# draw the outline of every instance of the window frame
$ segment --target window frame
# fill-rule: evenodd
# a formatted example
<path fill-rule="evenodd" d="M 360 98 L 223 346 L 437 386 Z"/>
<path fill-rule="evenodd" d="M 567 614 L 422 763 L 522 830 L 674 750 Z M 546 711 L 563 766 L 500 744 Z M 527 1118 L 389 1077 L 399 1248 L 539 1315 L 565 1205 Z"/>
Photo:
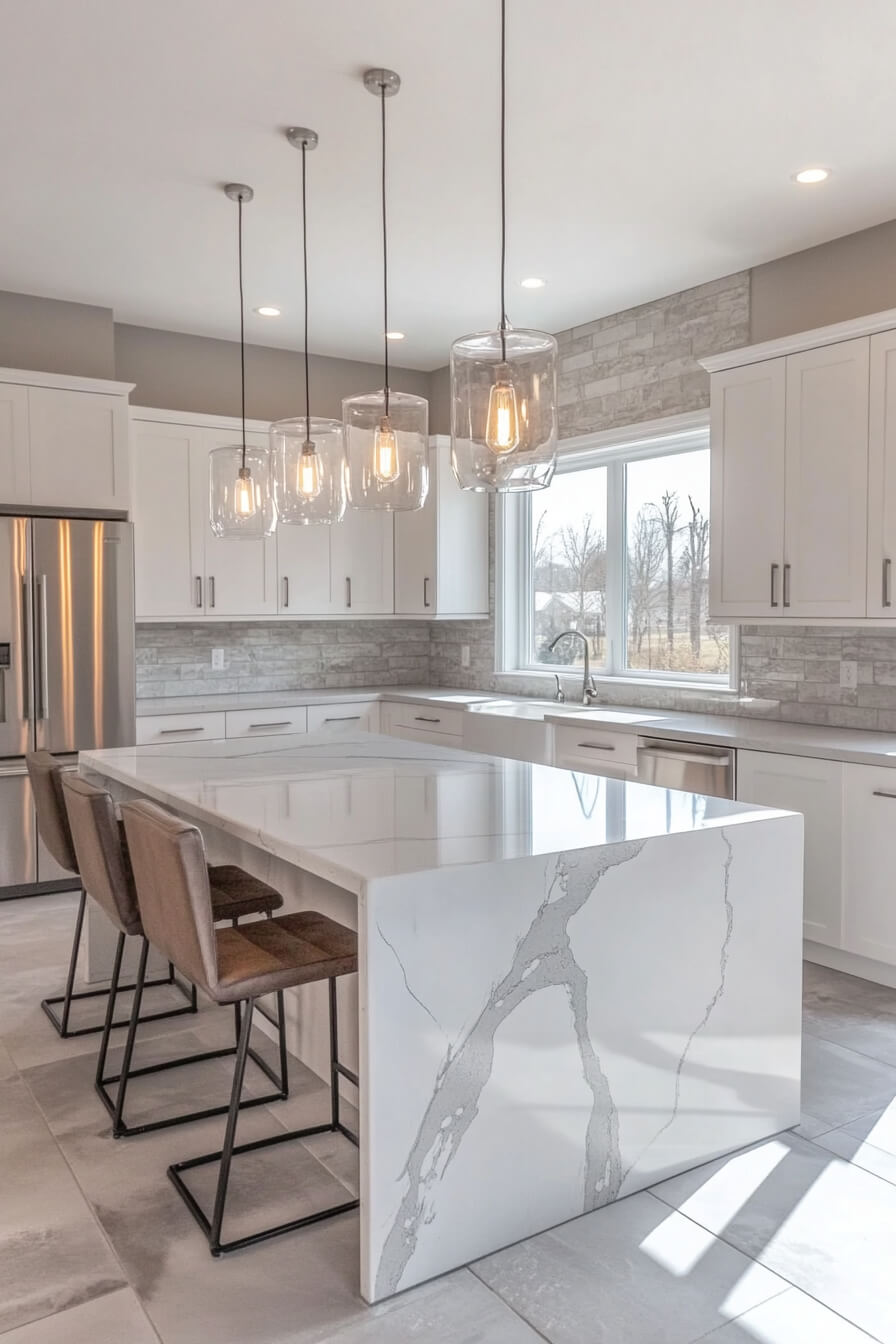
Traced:
<path fill-rule="evenodd" d="M 738 626 L 729 626 L 729 671 L 727 679 L 716 674 L 668 672 L 656 669 L 632 669 L 625 666 L 627 643 L 625 473 L 626 463 L 709 449 L 709 412 L 699 411 L 618 429 L 596 432 L 561 441 L 558 448 L 557 475 L 603 466 L 607 469 L 606 571 L 607 581 L 607 666 L 593 669 L 597 680 L 694 689 L 724 694 L 737 691 Z M 530 662 L 533 577 L 532 532 L 532 492 L 499 495 L 496 524 L 496 670 L 499 675 L 552 678 L 555 673 L 580 677 L 581 667 Z"/>

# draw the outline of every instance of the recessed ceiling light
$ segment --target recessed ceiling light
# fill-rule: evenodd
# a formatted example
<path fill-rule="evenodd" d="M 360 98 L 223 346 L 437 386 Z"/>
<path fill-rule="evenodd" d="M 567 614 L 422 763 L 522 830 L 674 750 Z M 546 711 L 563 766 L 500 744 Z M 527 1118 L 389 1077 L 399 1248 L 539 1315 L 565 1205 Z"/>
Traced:
<path fill-rule="evenodd" d="M 825 181 L 830 175 L 830 170 L 822 167 L 810 167 L 799 171 L 794 174 L 793 180 L 801 184 L 816 184 Z"/>
<path fill-rule="evenodd" d="M 270 305 L 262 305 L 253 310 L 260 316 L 273 318 L 281 316 L 281 311 L 278 307 Z"/>
<path fill-rule="evenodd" d="M 542 279 L 537 277 L 530 277 L 524 279 L 520 282 L 522 287 L 529 289 L 536 289 L 544 287 L 546 282 Z"/>
<path fill-rule="evenodd" d="M 392 340 L 401 340 L 405 339 L 405 333 L 400 331 L 390 331 L 386 333 L 387 339 Z"/>

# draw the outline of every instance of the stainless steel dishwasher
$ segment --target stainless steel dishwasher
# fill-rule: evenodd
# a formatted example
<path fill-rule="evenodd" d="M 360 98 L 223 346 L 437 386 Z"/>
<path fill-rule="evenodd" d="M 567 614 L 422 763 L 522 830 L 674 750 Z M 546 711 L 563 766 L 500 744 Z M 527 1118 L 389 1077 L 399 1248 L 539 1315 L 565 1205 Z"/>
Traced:
<path fill-rule="evenodd" d="M 639 782 L 711 796 L 730 799 L 734 798 L 734 749 L 720 748 L 705 744 L 657 739 L 639 738 L 637 755 L 637 778 Z"/>

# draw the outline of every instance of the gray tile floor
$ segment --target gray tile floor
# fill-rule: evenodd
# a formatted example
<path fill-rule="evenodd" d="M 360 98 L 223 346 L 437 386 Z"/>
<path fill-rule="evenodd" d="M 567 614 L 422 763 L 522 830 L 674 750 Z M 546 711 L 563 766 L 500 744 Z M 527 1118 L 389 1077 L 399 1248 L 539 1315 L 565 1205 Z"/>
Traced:
<path fill-rule="evenodd" d="M 357 1291 L 357 1220 L 350 1215 L 216 1262 L 163 1174 L 170 1161 L 217 1147 L 223 1127 L 218 1119 L 115 1143 L 91 1086 L 95 1036 L 60 1042 L 38 1008 L 39 999 L 62 983 L 74 913 L 71 896 L 0 903 L 0 1339 L 5 1344 L 280 1344 L 333 1340 L 337 1344 L 524 1344 L 545 1339 L 553 1344 L 803 1344 L 896 1343 L 896 992 L 813 966 L 806 966 L 804 1120 L 798 1129 L 681 1176 L 370 1309 Z M 353 1151 L 327 1138 L 271 1150 L 242 1168 L 234 1189 L 264 1203 L 264 1215 L 328 1200 L 357 1179 Z M 134 1084 L 133 1119 L 193 1105 L 197 1094 L 226 1098 L 229 1074 L 226 1060 Z M 250 1138 L 323 1118 L 328 1095 L 317 1079 L 296 1064 L 290 1102 L 244 1113 L 240 1136 Z M 211 1010 L 144 1029 L 140 1047 L 142 1062 L 229 1039 L 230 1014 Z"/>

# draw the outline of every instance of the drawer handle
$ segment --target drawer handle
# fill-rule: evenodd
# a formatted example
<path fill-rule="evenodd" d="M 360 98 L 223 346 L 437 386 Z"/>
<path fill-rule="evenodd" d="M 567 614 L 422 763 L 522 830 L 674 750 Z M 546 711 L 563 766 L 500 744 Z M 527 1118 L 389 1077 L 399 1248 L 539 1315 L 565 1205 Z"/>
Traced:
<path fill-rule="evenodd" d="M 892 605 L 891 594 L 891 578 L 892 562 L 888 557 L 883 560 L 882 573 L 882 606 L 889 609 Z"/>
<path fill-rule="evenodd" d="M 265 728 L 283 728 L 292 726 L 292 720 L 287 721 L 254 723 L 248 725 L 250 730 Z"/>
<path fill-rule="evenodd" d="M 770 567 L 770 607 L 777 608 L 779 604 L 777 598 L 777 582 L 779 567 L 778 563 L 772 563 Z"/>
<path fill-rule="evenodd" d="M 196 608 L 201 608 L 203 604 L 202 587 L 202 576 L 196 576 L 195 581 L 196 588 L 195 601 Z"/>
<path fill-rule="evenodd" d="M 613 745 L 605 745 L 590 743 L 579 743 L 576 745 L 580 748 L 611 752 L 615 751 L 616 747 Z"/>
<path fill-rule="evenodd" d="M 356 715 L 324 717 L 323 723 L 350 721 L 360 720 L 362 716 L 360 714 Z"/>
<path fill-rule="evenodd" d="M 431 604 L 429 600 L 429 594 L 428 590 L 430 581 L 428 577 L 424 577 L 423 582 L 423 604 L 425 608 L 429 608 Z"/>
<path fill-rule="evenodd" d="M 442 719 L 435 717 L 419 716 L 415 716 L 415 721 L 429 723 L 440 723 Z"/>
<path fill-rule="evenodd" d="M 872 792 L 874 797 L 892 799 L 896 800 L 896 792 L 890 792 L 882 790 L 876 790 Z"/>
<path fill-rule="evenodd" d="M 207 731 L 203 726 L 193 726 L 195 727 L 171 728 L 159 730 L 159 735 L 179 735 Z"/>
<path fill-rule="evenodd" d="M 791 605 L 791 600 L 790 595 L 791 585 L 790 581 L 791 577 L 791 564 L 785 563 L 783 567 L 783 606 L 788 609 Z"/>

